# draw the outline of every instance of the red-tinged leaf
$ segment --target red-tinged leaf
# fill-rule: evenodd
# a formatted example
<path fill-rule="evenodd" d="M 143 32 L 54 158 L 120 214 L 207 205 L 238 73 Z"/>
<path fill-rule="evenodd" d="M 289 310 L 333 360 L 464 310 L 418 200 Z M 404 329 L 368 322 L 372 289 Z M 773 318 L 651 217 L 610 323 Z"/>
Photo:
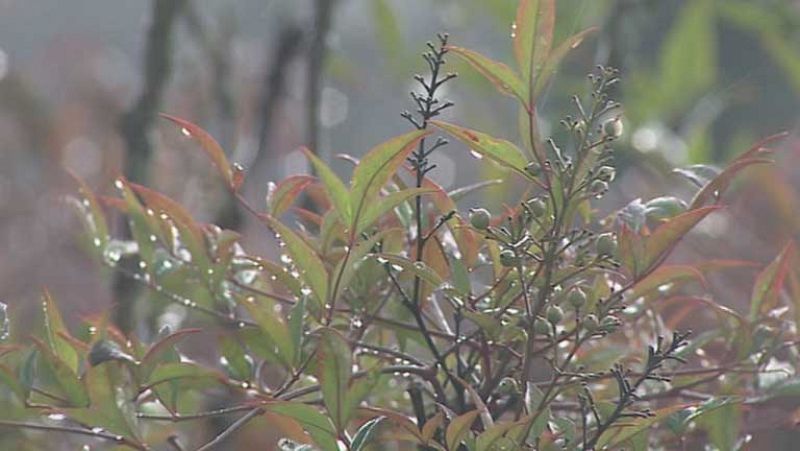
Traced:
<path fill-rule="evenodd" d="M 352 352 L 345 338 L 337 330 L 327 328 L 320 331 L 320 344 L 317 352 L 318 370 L 318 377 L 325 406 L 332 421 L 338 431 L 344 431 L 348 422 L 348 390 L 350 379 L 352 375 Z"/>
<path fill-rule="evenodd" d="M 391 178 L 420 140 L 424 138 L 429 132 L 425 131 L 414 131 L 393 138 L 373 148 L 360 160 L 353 173 L 350 194 L 350 203 L 353 213 L 350 227 L 354 230 L 353 224 L 357 224 L 369 204 L 375 200 L 382 188 Z M 351 237 L 356 234 L 351 230 Z"/>
<path fill-rule="evenodd" d="M 336 438 L 338 435 L 335 428 L 331 423 L 330 419 L 308 404 L 293 403 L 275 403 L 267 405 L 266 410 L 285 417 L 291 418 L 300 424 L 303 428 L 311 437 L 316 445 L 323 451 L 339 451 Z"/>
<path fill-rule="evenodd" d="M 373 251 L 376 245 L 391 235 L 395 235 L 399 236 L 404 233 L 404 229 L 400 228 L 391 228 L 381 230 L 373 235 L 368 239 L 355 244 L 348 259 L 341 258 L 333 274 L 341 274 L 338 285 L 341 287 L 348 287 L 352 278 L 356 273 L 358 268 L 363 260 L 369 253 Z M 343 265 L 348 265 L 344 269 Z"/>
<path fill-rule="evenodd" d="M 523 82 L 532 83 L 549 53 L 552 43 L 555 24 L 555 0 L 520 0 L 512 32 L 514 54 L 522 74 Z"/>
<path fill-rule="evenodd" d="M 762 154 L 767 154 L 772 152 L 765 146 L 774 142 L 784 139 L 790 135 L 790 133 L 784 131 L 764 138 L 752 145 L 751 148 L 741 154 L 737 159 L 747 159 L 756 157 Z"/>
<path fill-rule="evenodd" d="M 434 192 L 431 188 L 410 188 L 400 191 L 393 192 L 380 198 L 374 203 L 369 204 L 364 207 L 356 225 L 355 230 L 356 235 L 360 234 L 377 221 L 381 217 L 393 210 L 401 204 L 413 198 Z"/>
<path fill-rule="evenodd" d="M 414 423 L 412 419 L 401 413 L 392 410 L 375 407 L 364 407 L 359 410 L 370 414 L 375 414 L 384 416 L 392 420 L 388 423 L 395 428 L 399 428 L 403 430 L 413 437 L 415 442 L 421 444 L 427 444 L 435 431 L 431 432 L 431 437 L 425 438 L 425 428 L 421 431 L 416 423 Z M 434 420 L 438 414 L 426 422 L 426 427 L 429 422 Z"/>
<path fill-rule="evenodd" d="M 454 418 L 450 423 L 445 434 L 447 449 L 453 450 L 458 449 L 458 446 L 470 430 L 475 420 L 480 414 L 479 410 L 474 410 Z"/>
<path fill-rule="evenodd" d="M 437 126 L 458 139 L 482 156 L 486 157 L 502 166 L 512 170 L 526 177 L 530 177 L 525 170 L 528 163 L 523 154 L 516 145 L 506 140 L 495 138 L 487 134 L 469 129 L 449 123 L 438 121 L 431 121 L 431 124 Z"/>
<path fill-rule="evenodd" d="M 60 311 L 48 291 L 44 290 L 42 296 L 43 317 L 45 333 L 45 341 L 51 351 L 61 359 L 68 367 L 72 372 L 77 373 L 79 362 L 78 354 L 70 342 L 71 336 L 63 321 Z"/>
<path fill-rule="evenodd" d="M 313 177 L 305 175 L 294 175 L 286 178 L 272 188 L 267 195 L 266 202 L 267 206 L 267 210 L 272 216 L 279 217 L 287 210 L 303 190 L 314 181 Z"/>
<path fill-rule="evenodd" d="M 421 432 L 421 436 L 424 442 L 425 443 L 429 442 L 433 437 L 437 430 L 441 427 L 444 422 L 445 418 L 444 412 L 439 411 L 432 417 L 427 420 L 424 425 Z"/>
<path fill-rule="evenodd" d="M 623 266 L 629 270 L 632 275 L 637 276 L 643 271 L 642 264 L 644 260 L 644 239 L 625 224 L 621 224 L 618 236 L 618 248 L 619 258 Z"/>
<path fill-rule="evenodd" d="M 162 362 L 161 360 L 164 355 L 171 352 L 175 352 L 175 347 L 177 343 L 189 335 L 201 332 L 201 329 L 182 329 L 168 335 L 152 345 L 147 351 L 140 361 L 140 373 L 143 379 L 147 379 L 155 366 Z"/>
<path fill-rule="evenodd" d="M 794 241 L 790 241 L 785 246 L 778 256 L 757 276 L 753 289 L 750 304 L 750 320 L 755 320 L 762 314 L 766 313 L 777 306 L 780 294 L 782 290 L 789 268 L 795 257 L 796 249 Z"/>
<path fill-rule="evenodd" d="M 660 304 L 667 306 L 673 304 L 680 304 L 678 305 L 691 304 L 709 309 L 712 311 L 720 318 L 728 317 L 734 319 L 738 325 L 742 326 L 746 325 L 746 319 L 740 314 L 734 310 L 726 306 L 722 305 L 707 297 L 689 296 L 676 296 L 660 301 Z"/>
<path fill-rule="evenodd" d="M 118 178 L 115 182 L 115 186 L 119 189 L 126 206 L 126 212 L 130 220 L 131 230 L 134 239 L 138 245 L 138 250 L 141 260 L 145 262 L 149 271 L 154 260 L 155 252 L 155 245 L 151 237 L 155 236 L 165 242 L 169 242 L 165 238 L 159 223 L 154 214 L 149 216 L 131 187 L 130 183 L 122 178 Z"/>
<path fill-rule="evenodd" d="M 528 92 L 528 88 L 513 69 L 502 63 L 493 60 L 477 52 L 461 47 L 449 46 L 448 50 L 461 57 L 465 60 L 495 86 L 500 92 L 517 98 L 523 105 L 527 105 L 529 99 Z"/>
<path fill-rule="evenodd" d="M 326 195 L 336 211 L 344 223 L 348 224 L 352 223 L 353 207 L 348 189 L 335 173 L 331 170 L 329 166 L 309 150 L 304 148 L 303 150 L 306 156 L 312 164 L 325 190 Z"/>
<path fill-rule="evenodd" d="M 281 223 L 276 219 L 270 216 L 261 216 L 261 218 L 279 237 L 286 245 L 286 250 L 300 273 L 301 279 L 306 282 L 316 297 L 318 304 L 323 305 L 328 299 L 328 272 L 324 264 L 315 250 L 302 238 L 292 230 Z"/>
<path fill-rule="evenodd" d="M 710 213 L 720 209 L 717 205 L 695 209 L 674 217 L 658 226 L 651 235 L 645 238 L 645 251 L 642 263 L 638 267 L 642 269 L 636 276 L 647 274 L 656 264 L 666 258 L 673 248 L 680 240 L 684 236 L 698 223 Z"/>
<path fill-rule="evenodd" d="M 227 159 L 225 152 L 217 141 L 207 132 L 196 124 L 180 118 L 170 115 L 161 113 L 160 116 L 175 123 L 180 127 L 183 134 L 196 140 L 214 163 L 226 184 L 230 189 L 234 190 L 237 188 L 233 170 Z"/>
<path fill-rule="evenodd" d="M 10 369 L 5 366 L 0 364 L 0 386 L 4 385 L 15 394 L 20 403 L 24 403 L 27 398 L 27 390 L 21 383 L 18 377 Z"/>
<path fill-rule="evenodd" d="M 547 57 L 540 72 L 536 76 L 533 91 L 531 97 L 536 100 L 547 84 L 557 71 L 560 64 L 564 57 L 572 50 L 580 46 L 587 36 L 597 31 L 599 28 L 593 27 L 577 33 L 569 37 L 558 45 Z"/>
<path fill-rule="evenodd" d="M 666 284 L 672 284 L 694 280 L 706 287 L 707 283 L 702 273 L 698 270 L 690 266 L 678 265 L 671 265 L 667 266 L 660 266 L 634 285 L 625 295 L 630 299 L 635 299 L 648 294 Z"/>
<path fill-rule="evenodd" d="M 68 174 L 73 178 L 78 185 L 78 189 L 81 199 L 75 199 L 75 206 L 80 216 L 80 218 L 92 238 L 92 244 L 102 252 L 109 240 L 109 231 L 106 219 L 97 197 L 91 189 L 82 179 L 72 172 L 67 170 Z"/>
<path fill-rule="evenodd" d="M 743 169 L 753 165 L 764 164 L 773 164 L 774 160 L 763 158 L 748 158 L 746 159 L 737 159 L 723 170 L 719 175 L 708 183 L 700 190 L 696 194 L 693 199 L 689 208 L 692 210 L 701 207 L 709 202 L 713 203 L 717 202 L 737 174 Z"/>
<path fill-rule="evenodd" d="M 755 262 L 742 260 L 720 259 L 713 259 L 704 261 L 693 264 L 693 267 L 704 274 L 730 269 L 749 268 L 757 268 L 761 265 Z"/>
<path fill-rule="evenodd" d="M 150 375 L 147 381 L 147 386 L 152 387 L 167 383 L 174 381 L 183 381 L 195 379 L 198 380 L 221 380 L 225 379 L 223 375 L 196 364 L 185 362 L 171 362 L 157 365 Z"/>
<path fill-rule="evenodd" d="M 182 205 L 163 194 L 138 184 L 130 183 L 131 188 L 141 197 L 147 207 L 155 213 L 158 220 L 162 221 L 163 238 L 173 247 L 172 233 L 168 230 L 173 226 L 178 230 L 182 242 L 191 254 L 193 262 L 197 264 L 201 271 L 205 272 L 211 265 L 205 242 L 205 236 L 203 230 L 195 221 L 191 215 Z M 166 214 L 167 220 L 161 216 Z"/>

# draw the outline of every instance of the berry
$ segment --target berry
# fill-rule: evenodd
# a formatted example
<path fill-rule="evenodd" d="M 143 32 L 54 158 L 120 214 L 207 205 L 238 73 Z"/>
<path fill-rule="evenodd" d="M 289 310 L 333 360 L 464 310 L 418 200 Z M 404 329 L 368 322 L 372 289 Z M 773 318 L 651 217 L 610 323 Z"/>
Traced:
<path fill-rule="evenodd" d="M 475 209 L 471 209 L 469 216 L 470 223 L 475 229 L 482 230 L 486 230 L 490 226 L 491 220 L 491 215 L 489 211 L 483 208 L 479 208 Z"/>
<path fill-rule="evenodd" d="M 602 124 L 602 131 L 603 135 L 612 139 L 616 139 L 620 137 L 623 133 L 623 125 L 622 121 L 619 117 L 615 117 L 607 120 Z"/>
<path fill-rule="evenodd" d="M 554 324 L 559 323 L 563 319 L 564 315 L 563 311 L 560 307 L 555 305 L 548 306 L 546 313 L 546 317 L 548 321 Z"/>
<path fill-rule="evenodd" d="M 571 290 L 568 295 L 567 300 L 570 305 L 576 310 L 583 307 L 586 302 L 586 295 L 581 288 L 576 287 Z"/>
<path fill-rule="evenodd" d="M 551 324 L 543 319 L 539 318 L 534 321 L 534 333 L 542 335 L 550 335 L 551 331 Z"/>
<path fill-rule="evenodd" d="M 534 198 L 527 201 L 526 205 L 530 211 L 535 217 L 540 218 L 545 215 L 547 211 L 547 207 L 545 203 L 542 199 L 538 198 Z"/>
<path fill-rule="evenodd" d="M 597 316 L 593 314 L 587 314 L 583 319 L 582 323 L 584 327 L 587 331 L 592 332 L 596 331 L 599 327 L 599 322 Z"/>
<path fill-rule="evenodd" d="M 617 248 L 617 243 L 615 238 L 613 234 L 609 233 L 605 233 L 598 236 L 595 244 L 596 250 L 598 255 L 603 256 L 612 256 L 616 254 Z"/>
<path fill-rule="evenodd" d="M 519 260 L 514 251 L 510 249 L 506 249 L 501 252 L 499 256 L 501 264 L 506 267 L 513 267 L 518 264 Z"/>

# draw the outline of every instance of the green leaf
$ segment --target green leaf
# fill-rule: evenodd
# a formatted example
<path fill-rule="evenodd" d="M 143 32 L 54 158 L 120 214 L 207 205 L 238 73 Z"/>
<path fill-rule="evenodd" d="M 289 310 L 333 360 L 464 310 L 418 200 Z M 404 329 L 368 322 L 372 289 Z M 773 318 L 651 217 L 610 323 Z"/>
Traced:
<path fill-rule="evenodd" d="M 357 223 L 368 205 L 375 200 L 382 187 L 386 184 L 396 171 L 405 161 L 408 155 L 414 148 L 414 146 L 429 132 L 422 130 L 407 133 L 391 139 L 377 146 L 368 152 L 360 161 L 353 173 L 350 194 L 350 202 L 353 212 L 351 223 Z"/>
<path fill-rule="evenodd" d="M 331 170 L 329 166 L 308 149 L 303 149 L 306 156 L 312 164 L 321 181 L 330 200 L 334 208 L 344 223 L 348 224 L 352 223 L 353 208 L 353 204 L 350 199 L 350 195 L 347 188 L 338 176 Z"/>
<path fill-rule="evenodd" d="M 220 344 L 220 351 L 224 360 L 224 366 L 232 378 L 241 381 L 249 381 L 253 374 L 253 361 L 251 357 L 247 355 L 243 347 L 238 341 L 227 335 L 222 335 L 219 340 Z"/>
<path fill-rule="evenodd" d="M 449 46 L 448 50 L 461 57 L 492 83 L 495 85 L 500 92 L 515 97 L 524 105 L 528 105 L 528 88 L 513 69 L 502 63 L 493 60 L 474 51 L 461 47 Z"/>
<path fill-rule="evenodd" d="M 276 185 L 270 185 L 271 189 L 269 191 L 266 198 L 267 212 L 274 217 L 279 217 L 288 209 L 300 193 L 314 181 L 313 177 L 306 175 L 294 175 L 284 179 Z"/>
<path fill-rule="evenodd" d="M 44 290 L 42 297 L 44 316 L 45 338 L 50 350 L 64 362 L 73 373 L 77 373 L 79 361 L 77 352 L 70 343 L 68 339 L 70 335 L 64 323 L 58 308 L 48 291 Z"/>
<path fill-rule="evenodd" d="M 639 197 L 629 203 L 617 213 L 618 219 L 634 232 L 639 233 L 646 223 L 646 208 Z"/>
<path fill-rule="evenodd" d="M 201 329 L 183 329 L 167 335 L 156 342 L 149 348 L 141 360 L 139 373 L 145 380 L 149 378 L 152 371 L 158 364 L 168 361 L 177 361 L 179 356 L 175 348 L 177 343 L 188 335 L 195 333 L 201 332 Z"/>
<path fill-rule="evenodd" d="M 347 415 L 348 407 L 348 401 L 347 396 L 349 383 L 352 373 L 352 352 L 345 338 L 334 329 L 327 328 L 320 331 L 320 344 L 318 350 L 318 377 L 325 406 L 337 430 L 344 431 L 349 419 Z"/>
<path fill-rule="evenodd" d="M 536 417 L 530 429 L 529 437 L 534 438 L 539 438 L 545 430 L 550 418 L 550 410 L 549 406 L 545 406 L 543 411 L 539 412 L 541 410 L 544 399 L 544 394 L 540 388 L 534 383 L 528 382 L 524 400 L 528 413 L 531 418 Z"/>
<path fill-rule="evenodd" d="M 285 417 L 291 418 L 298 422 L 314 441 L 316 445 L 320 447 L 322 451 L 339 451 L 336 438 L 338 434 L 331 423 L 330 419 L 322 414 L 312 406 L 299 403 L 275 403 L 267 406 L 266 410 Z"/>
<path fill-rule="evenodd" d="M 461 442 L 469 431 L 476 418 L 479 416 L 480 412 L 477 410 L 473 410 L 457 417 L 452 420 L 448 426 L 445 435 L 447 449 L 452 450 L 456 450 Z"/>
<path fill-rule="evenodd" d="M 758 318 L 759 315 L 767 312 L 772 308 L 776 307 L 787 275 L 794 258 L 796 251 L 794 241 L 790 241 L 785 246 L 777 257 L 757 276 L 751 297 L 749 319 L 752 321 Z"/>
<path fill-rule="evenodd" d="M 674 413 L 687 407 L 686 403 L 663 408 L 655 411 L 653 416 L 642 418 L 631 419 L 625 422 L 625 425 L 612 425 L 600 438 L 597 443 L 596 449 L 614 449 L 622 445 L 639 434 L 644 432 L 656 424 L 667 418 Z"/>
<path fill-rule="evenodd" d="M 321 305 L 328 299 L 328 273 L 324 264 L 315 250 L 310 247 L 308 243 L 304 240 L 292 230 L 281 223 L 276 219 L 270 216 L 260 216 L 273 231 L 279 235 L 279 239 L 283 241 L 286 245 L 286 249 L 294 262 L 303 279 L 308 285 Z"/>
<path fill-rule="evenodd" d="M 296 358 L 296 349 L 289 328 L 281 316 L 275 313 L 272 302 L 259 298 L 249 298 L 246 301 L 241 303 L 258 325 L 262 332 L 276 347 L 275 351 L 281 362 L 286 366 L 291 368 Z"/>
<path fill-rule="evenodd" d="M 8 368 L 0 363 L 0 384 L 4 385 L 14 393 L 17 397 L 19 402 L 24 403 L 28 395 L 28 391 L 19 378 Z"/>
<path fill-rule="evenodd" d="M 178 117 L 161 113 L 161 117 L 171 121 L 180 127 L 183 134 L 196 140 L 207 154 L 215 165 L 229 188 L 234 190 L 238 189 L 239 182 L 235 181 L 234 173 L 224 151 L 217 141 L 207 132 L 197 125 Z"/>
<path fill-rule="evenodd" d="M 652 199 L 645 204 L 645 213 L 648 218 L 656 220 L 666 220 L 685 212 L 687 209 L 687 204 L 682 200 L 672 196 L 664 196 Z"/>
<path fill-rule="evenodd" d="M 566 55 L 572 50 L 580 46 L 587 36 L 597 31 L 599 28 L 593 27 L 577 33 L 569 37 L 557 46 L 547 57 L 540 72 L 538 73 L 534 83 L 532 98 L 537 99 L 550 80 L 556 73 L 561 62 Z"/>
<path fill-rule="evenodd" d="M 513 48 L 515 57 L 521 71 L 523 82 L 527 82 L 532 86 L 535 79 L 549 53 L 552 43 L 555 24 L 555 0 L 520 0 L 513 29 Z"/>
<path fill-rule="evenodd" d="M 388 229 L 384 229 L 373 235 L 368 239 L 355 244 L 349 258 L 347 259 L 342 258 L 338 264 L 334 274 L 341 274 L 341 278 L 339 284 L 340 287 L 348 287 L 353 276 L 355 275 L 363 260 L 370 252 L 372 252 L 377 244 L 391 235 L 400 235 L 404 233 L 404 229 L 400 228 L 392 228 Z M 348 266 L 342 269 L 343 264 Z"/>
<path fill-rule="evenodd" d="M 301 297 L 290 312 L 288 324 L 289 334 L 294 350 L 295 350 L 293 364 L 294 366 L 299 365 L 302 355 L 303 334 L 304 330 L 305 301 L 305 297 Z"/>
<path fill-rule="evenodd" d="M 358 223 L 355 229 L 357 235 L 362 232 L 384 215 L 404 202 L 421 195 L 434 192 L 434 190 L 427 188 L 411 188 L 400 191 L 393 192 L 379 199 L 379 200 L 364 207 L 362 215 L 358 218 Z"/>
<path fill-rule="evenodd" d="M 362 425 L 355 434 L 351 443 L 351 451 L 362 451 L 372 438 L 376 431 L 379 424 L 387 418 L 383 416 L 380 416 L 372 419 Z"/>
<path fill-rule="evenodd" d="M 50 348 L 44 343 L 33 337 L 33 339 L 40 353 L 41 358 L 40 362 L 44 364 L 44 369 L 40 364 L 39 369 L 40 372 L 48 371 L 51 376 L 66 399 L 70 406 L 79 407 L 84 407 L 89 405 L 89 398 L 86 389 L 78 377 L 75 371 Z"/>
<path fill-rule="evenodd" d="M 79 213 L 80 220 L 82 221 L 92 240 L 94 247 L 102 251 L 108 243 L 109 239 L 109 232 L 105 216 L 95 194 L 83 180 L 72 172 L 68 170 L 68 172 L 78 185 L 78 189 L 82 199 L 75 199 L 74 205 Z"/>
<path fill-rule="evenodd" d="M 468 146 L 474 151 L 487 158 L 526 177 L 530 177 L 525 170 L 528 163 L 523 154 L 516 145 L 506 140 L 495 138 L 487 134 L 444 122 L 438 121 L 431 121 L 431 124 L 436 126 L 451 134 Z"/>

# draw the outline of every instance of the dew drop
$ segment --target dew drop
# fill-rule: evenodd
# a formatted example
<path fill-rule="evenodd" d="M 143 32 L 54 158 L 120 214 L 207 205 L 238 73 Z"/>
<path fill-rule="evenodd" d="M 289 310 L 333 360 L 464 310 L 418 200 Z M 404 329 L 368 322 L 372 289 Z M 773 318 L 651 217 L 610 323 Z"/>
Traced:
<path fill-rule="evenodd" d="M 183 127 L 182 129 L 181 127 L 181 132 L 184 136 L 189 137 L 193 136 L 192 135 L 190 131 L 187 128 Z"/>
<path fill-rule="evenodd" d="M 470 155 L 476 159 L 480 160 L 483 159 L 483 155 L 476 151 L 472 149 L 470 149 Z"/>
<path fill-rule="evenodd" d="M 115 180 L 114 184 L 116 188 L 121 190 L 124 189 L 124 185 L 121 179 L 116 179 L 118 180 Z"/>

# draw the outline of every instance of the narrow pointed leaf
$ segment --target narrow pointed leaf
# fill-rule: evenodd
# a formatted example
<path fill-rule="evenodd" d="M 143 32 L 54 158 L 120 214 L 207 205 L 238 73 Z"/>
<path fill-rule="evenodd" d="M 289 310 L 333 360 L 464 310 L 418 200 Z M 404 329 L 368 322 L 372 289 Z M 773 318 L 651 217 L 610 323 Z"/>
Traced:
<path fill-rule="evenodd" d="M 753 289 L 750 306 L 750 319 L 754 320 L 761 314 L 767 312 L 777 306 L 779 297 L 782 290 L 787 275 L 796 253 L 796 247 L 794 241 L 790 241 L 785 246 L 781 252 L 757 277 Z"/>
<path fill-rule="evenodd" d="M 480 413 L 477 409 L 466 413 L 455 418 L 450 423 L 445 434 L 447 449 L 453 450 L 458 449 L 458 446 L 469 431 L 476 418 L 478 417 Z"/>
<path fill-rule="evenodd" d="M 495 61 L 481 54 L 466 48 L 450 46 L 448 49 L 465 60 L 495 86 L 500 92 L 517 98 L 523 105 L 527 105 L 528 101 L 528 90 L 526 84 L 522 81 L 514 70 L 505 64 Z"/>
<path fill-rule="evenodd" d="M 45 338 L 48 346 L 72 371 L 77 373 L 79 361 L 77 352 L 69 342 L 70 335 L 68 330 L 65 325 L 60 312 L 49 292 L 45 290 L 42 296 L 42 302 L 44 317 Z"/>
<path fill-rule="evenodd" d="M 569 37 L 558 45 L 546 58 L 540 71 L 536 76 L 532 96 L 533 100 L 537 98 L 557 71 L 563 58 L 572 50 L 576 48 L 591 34 L 598 30 L 595 26 L 577 33 Z"/>
<path fill-rule="evenodd" d="M 234 173 L 224 151 L 218 142 L 207 132 L 196 124 L 174 116 L 163 113 L 159 115 L 181 127 L 181 132 L 197 141 L 215 165 L 226 184 L 229 188 L 235 190 L 237 187 L 234 178 Z"/>
<path fill-rule="evenodd" d="M 350 196 L 347 188 L 338 176 L 333 172 L 329 166 L 308 149 L 303 149 L 306 156 L 312 164 L 321 181 L 326 193 L 334 208 L 344 223 L 348 224 L 352 222 L 352 204 L 350 200 Z"/>
<path fill-rule="evenodd" d="M 269 192 L 266 199 L 267 207 L 267 211 L 273 216 L 278 217 L 288 210 L 291 205 L 301 192 L 314 181 L 313 177 L 305 175 L 295 175 L 286 178 L 276 185 L 270 185 L 274 187 Z"/>
<path fill-rule="evenodd" d="M 288 417 L 298 422 L 311 437 L 316 445 L 323 451 L 338 451 L 337 438 L 337 434 L 329 418 L 321 413 L 312 406 L 300 403 L 275 403 L 267 406 L 266 410 L 282 416 Z"/>
<path fill-rule="evenodd" d="M 490 135 L 445 122 L 437 121 L 431 121 L 431 123 L 449 133 L 461 141 L 468 146 L 474 151 L 487 158 L 528 178 L 528 176 L 525 170 L 528 162 L 522 153 L 516 145 L 508 141 L 490 136 Z"/>
<path fill-rule="evenodd" d="M 514 54 L 522 74 L 523 81 L 531 84 L 548 54 L 552 44 L 555 21 L 555 0 L 520 0 L 514 24 L 515 28 L 512 30 Z"/>
<path fill-rule="evenodd" d="M 380 218 L 404 202 L 421 195 L 433 192 L 433 190 L 428 188 L 411 188 L 400 191 L 393 192 L 381 198 L 376 202 L 368 204 L 363 208 L 355 229 L 357 234 L 359 234 L 368 228 Z"/>
<path fill-rule="evenodd" d="M 674 217 L 670 220 L 665 222 L 654 230 L 652 234 L 646 238 L 644 260 L 640 267 L 645 271 L 649 271 L 654 264 L 665 258 L 682 237 L 686 235 L 692 228 L 710 213 L 718 210 L 721 207 L 711 206 L 693 210 Z"/>
<path fill-rule="evenodd" d="M 383 416 L 380 416 L 372 419 L 361 426 L 356 433 L 351 443 L 351 451 L 360 451 L 365 450 L 366 445 L 371 441 L 376 431 L 379 424 L 387 418 Z"/>
<path fill-rule="evenodd" d="M 339 432 L 345 430 L 348 421 L 347 414 L 347 395 L 350 378 L 352 374 L 352 359 L 351 350 L 345 338 L 338 332 L 333 329 L 323 329 L 320 335 L 320 344 L 318 350 L 318 376 L 324 403 L 330 417 Z"/>

